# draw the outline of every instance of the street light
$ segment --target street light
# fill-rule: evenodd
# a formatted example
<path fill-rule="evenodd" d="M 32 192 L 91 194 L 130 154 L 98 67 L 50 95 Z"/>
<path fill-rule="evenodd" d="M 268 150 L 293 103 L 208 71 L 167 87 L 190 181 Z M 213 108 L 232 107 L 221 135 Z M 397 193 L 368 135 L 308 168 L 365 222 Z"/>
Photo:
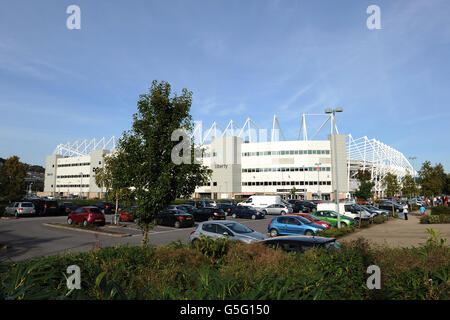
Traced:
<path fill-rule="evenodd" d="M 337 133 L 336 126 L 335 116 L 337 112 L 343 112 L 343 108 L 339 107 L 335 109 L 327 108 L 325 111 L 326 114 L 332 114 L 331 119 L 332 117 L 333 135 L 334 136 L 333 147 L 334 151 L 332 155 L 333 155 L 335 168 L 334 172 L 335 178 L 334 176 L 335 186 L 335 200 L 337 208 L 338 218 L 337 224 L 339 229 L 341 227 L 340 218 L 339 203 L 338 190 L 339 186 L 338 182 L 337 165 L 337 152 L 336 137 Z"/>
<path fill-rule="evenodd" d="M 321 163 L 315 163 L 317 172 L 318 172 L 318 182 L 317 180 L 318 184 L 317 183 L 318 187 L 318 191 L 317 194 L 319 199 L 317 200 L 321 200 L 320 184 L 319 173 L 320 175 L 320 167 Z"/>

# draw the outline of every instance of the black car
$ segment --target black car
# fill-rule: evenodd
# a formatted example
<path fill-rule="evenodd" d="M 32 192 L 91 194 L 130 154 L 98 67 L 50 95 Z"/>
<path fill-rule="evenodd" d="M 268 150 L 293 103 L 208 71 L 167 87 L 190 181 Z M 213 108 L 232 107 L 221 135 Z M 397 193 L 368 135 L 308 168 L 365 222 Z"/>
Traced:
<path fill-rule="evenodd" d="M 53 215 L 57 215 L 61 213 L 58 203 L 54 200 L 36 199 L 31 199 L 33 200 L 29 200 L 29 202 L 32 202 L 35 208 L 36 212 L 36 214 L 43 216 Z"/>
<path fill-rule="evenodd" d="M 312 248 L 324 248 L 330 251 L 334 251 L 340 248 L 340 244 L 336 240 L 335 238 L 329 238 L 312 236 L 281 236 L 267 239 L 261 242 L 268 247 L 276 249 L 282 249 L 283 251 L 290 252 L 304 253 L 306 251 Z"/>
<path fill-rule="evenodd" d="M 315 202 L 302 200 L 297 200 L 299 205 L 303 206 L 302 212 L 305 213 L 310 213 L 316 211 L 317 207 L 317 204 L 313 203 Z"/>
<path fill-rule="evenodd" d="M 183 204 L 186 204 L 197 208 L 201 208 L 206 206 L 206 201 L 208 200 L 188 200 Z"/>
<path fill-rule="evenodd" d="M 210 207 L 206 207 L 204 208 L 200 208 L 194 211 L 193 214 L 195 221 L 199 221 L 216 220 L 224 220 L 226 219 L 226 215 L 224 211 L 220 208 Z"/>
<path fill-rule="evenodd" d="M 262 219 L 266 216 L 265 215 L 264 213 L 253 208 L 245 206 L 237 206 L 232 209 L 231 214 L 233 218 L 250 218 L 254 220 L 257 219 Z"/>
<path fill-rule="evenodd" d="M 105 202 L 97 202 L 92 205 L 98 207 L 102 213 L 107 214 L 114 214 L 115 212 L 115 206 L 113 203 Z"/>
<path fill-rule="evenodd" d="M 230 214 L 232 210 L 235 206 L 235 205 L 227 203 L 222 202 L 218 202 L 220 203 L 217 203 L 216 207 L 222 209 L 225 213 L 226 215 Z"/>
<path fill-rule="evenodd" d="M 291 205 L 293 209 L 293 213 L 296 213 L 303 212 L 304 208 L 304 207 L 303 203 L 299 200 L 295 200 L 292 199 L 287 201 L 289 202 L 287 203 L 291 204 Z"/>
<path fill-rule="evenodd" d="M 194 226 L 194 219 L 193 215 L 189 214 L 184 211 L 177 209 L 166 209 L 168 210 L 163 210 L 158 213 L 156 220 L 157 224 L 160 225 L 172 226 L 178 228 L 185 226 L 189 227 Z"/>
<path fill-rule="evenodd" d="M 68 214 L 74 211 L 78 208 L 78 206 L 72 202 L 61 202 L 63 203 L 59 203 L 59 207 L 61 215 L 62 214 Z"/>
<path fill-rule="evenodd" d="M 392 201 L 388 201 L 384 200 L 386 201 L 381 201 L 378 206 L 379 209 L 387 210 L 391 212 L 392 212 L 393 208 L 393 206 Z M 398 212 L 402 212 L 403 210 L 403 208 L 401 204 L 394 202 L 394 211 Z"/>

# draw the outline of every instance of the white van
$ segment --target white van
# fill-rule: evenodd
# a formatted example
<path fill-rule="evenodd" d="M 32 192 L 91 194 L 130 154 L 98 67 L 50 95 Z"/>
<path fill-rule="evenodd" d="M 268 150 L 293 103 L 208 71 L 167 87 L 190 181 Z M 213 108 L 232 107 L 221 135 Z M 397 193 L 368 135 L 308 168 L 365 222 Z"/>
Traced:
<path fill-rule="evenodd" d="M 318 203 L 317 206 L 317 211 L 324 211 L 328 210 L 338 212 L 342 215 L 344 215 L 350 217 L 359 221 L 360 213 L 357 207 L 355 207 L 356 203 L 352 202 L 339 203 L 339 210 L 337 210 L 336 205 L 335 203 Z M 361 213 L 361 219 L 363 220 L 367 220 L 371 218 L 373 216 L 368 212 L 364 210 Z"/>
<path fill-rule="evenodd" d="M 249 199 L 248 199 L 238 204 L 240 206 L 250 206 L 255 208 L 259 208 L 266 207 L 273 204 L 282 204 L 282 200 L 280 195 L 253 195 L 255 196 L 250 196 Z"/>

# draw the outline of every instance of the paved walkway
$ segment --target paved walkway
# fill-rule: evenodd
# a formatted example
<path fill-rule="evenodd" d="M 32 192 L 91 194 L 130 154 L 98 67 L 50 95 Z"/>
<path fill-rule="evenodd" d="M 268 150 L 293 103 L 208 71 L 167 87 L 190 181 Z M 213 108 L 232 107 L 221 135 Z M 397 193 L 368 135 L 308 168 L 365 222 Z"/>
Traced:
<path fill-rule="evenodd" d="M 431 228 L 437 232 L 435 233 L 441 232 L 443 238 L 447 238 L 447 244 L 450 244 L 450 224 L 420 224 L 419 217 L 409 213 L 407 222 L 406 220 L 398 218 L 389 220 L 389 221 L 382 224 L 376 225 L 366 229 L 362 229 L 342 238 L 338 241 L 345 241 L 354 240 L 360 237 L 366 238 L 370 242 L 374 244 L 385 244 L 391 247 L 406 247 L 419 246 L 425 243 L 430 236 L 426 228 Z"/>

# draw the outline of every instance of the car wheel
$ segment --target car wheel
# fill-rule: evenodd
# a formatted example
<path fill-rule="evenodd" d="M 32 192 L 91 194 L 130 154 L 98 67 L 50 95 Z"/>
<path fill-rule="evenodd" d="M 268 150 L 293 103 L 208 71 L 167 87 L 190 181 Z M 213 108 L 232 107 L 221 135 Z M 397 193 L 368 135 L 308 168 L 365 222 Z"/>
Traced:
<path fill-rule="evenodd" d="M 211 215 L 208 219 L 208 221 L 212 221 L 213 219 L 213 217 Z"/>
<path fill-rule="evenodd" d="M 68 218 L 67 221 L 68 224 L 71 225 L 72 225 L 73 222 L 71 218 Z"/>
<path fill-rule="evenodd" d="M 180 228 L 181 227 L 181 223 L 178 221 L 176 221 L 174 225 L 175 228 Z"/>
<path fill-rule="evenodd" d="M 341 222 L 341 227 L 346 227 L 347 225 L 345 222 Z"/>
<path fill-rule="evenodd" d="M 18 212 L 16 211 L 14 216 L 15 216 L 16 219 L 18 219 Z"/>
<path fill-rule="evenodd" d="M 236 215 L 236 214 L 232 214 L 232 216 L 235 220 L 237 216 Z"/>
<path fill-rule="evenodd" d="M 275 237 L 278 236 L 279 233 L 278 232 L 276 229 L 271 229 L 270 231 L 270 235 L 271 237 Z"/>
<path fill-rule="evenodd" d="M 285 211 L 281 211 L 281 215 L 286 215 L 286 212 Z"/>
<path fill-rule="evenodd" d="M 253 221 L 254 220 L 256 219 L 256 215 L 252 215 L 251 217 Z"/>
<path fill-rule="evenodd" d="M 86 226 L 88 225 L 88 221 L 87 220 L 83 220 L 83 226 L 87 227 Z"/>
<path fill-rule="evenodd" d="M 314 236 L 314 232 L 310 230 L 307 230 L 305 233 L 306 236 Z"/>

